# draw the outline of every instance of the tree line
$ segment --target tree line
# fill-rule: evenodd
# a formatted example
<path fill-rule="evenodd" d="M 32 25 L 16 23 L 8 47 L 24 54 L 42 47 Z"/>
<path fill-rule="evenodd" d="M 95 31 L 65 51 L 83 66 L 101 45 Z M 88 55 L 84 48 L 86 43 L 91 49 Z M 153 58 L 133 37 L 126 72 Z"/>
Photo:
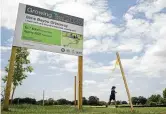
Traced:
<path fill-rule="evenodd" d="M 9 102 L 13 104 L 30 104 L 39 105 L 43 105 L 43 100 L 39 100 L 37 101 L 36 99 L 27 97 L 25 98 L 15 98 L 12 100 L 11 98 Z M 75 103 L 75 101 L 71 101 L 64 98 L 63 98 L 56 100 L 52 99 L 54 98 L 50 98 L 46 100 L 44 100 L 44 105 L 74 105 Z M 98 106 L 102 106 L 106 104 L 106 102 L 104 101 L 100 101 L 98 97 L 94 96 L 90 96 L 88 99 L 84 97 L 83 96 L 82 101 L 83 105 L 87 105 Z M 127 102 L 125 101 L 116 101 L 120 104 L 127 104 Z M 77 101 L 76 99 L 76 103 L 77 105 Z M 2 98 L 1 100 L 3 100 Z"/>
<path fill-rule="evenodd" d="M 133 97 L 131 98 L 133 105 L 148 105 L 152 106 L 161 105 L 166 105 L 166 87 L 163 91 L 163 95 L 162 96 L 159 94 L 154 94 L 152 95 L 148 98 L 146 98 L 142 96 L 137 97 Z"/>

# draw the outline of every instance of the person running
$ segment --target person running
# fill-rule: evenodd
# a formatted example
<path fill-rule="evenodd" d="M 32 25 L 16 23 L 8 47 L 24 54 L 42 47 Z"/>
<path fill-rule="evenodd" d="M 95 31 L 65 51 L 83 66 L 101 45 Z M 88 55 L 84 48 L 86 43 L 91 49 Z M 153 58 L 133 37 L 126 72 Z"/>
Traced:
<path fill-rule="evenodd" d="M 111 93 L 108 104 L 106 104 L 106 106 L 107 108 L 109 104 L 110 106 L 112 99 L 114 101 L 115 105 L 115 107 L 117 107 L 116 104 L 115 94 L 118 92 L 115 91 L 116 87 L 114 86 L 112 86 Z"/>

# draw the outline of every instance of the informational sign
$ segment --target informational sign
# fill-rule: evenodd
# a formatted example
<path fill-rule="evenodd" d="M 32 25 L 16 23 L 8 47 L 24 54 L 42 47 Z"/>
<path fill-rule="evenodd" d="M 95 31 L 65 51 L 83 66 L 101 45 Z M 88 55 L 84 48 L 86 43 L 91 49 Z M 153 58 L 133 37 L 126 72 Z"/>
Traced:
<path fill-rule="evenodd" d="M 13 42 L 13 46 L 25 47 L 33 49 L 48 51 L 59 53 L 62 53 L 71 55 L 82 56 L 83 52 L 83 28 L 84 20 L 81 18 L 76 17 L 61 13 L 49 10 L 20 3 L 19 6 L 16 25 L 14 38 Z"/>

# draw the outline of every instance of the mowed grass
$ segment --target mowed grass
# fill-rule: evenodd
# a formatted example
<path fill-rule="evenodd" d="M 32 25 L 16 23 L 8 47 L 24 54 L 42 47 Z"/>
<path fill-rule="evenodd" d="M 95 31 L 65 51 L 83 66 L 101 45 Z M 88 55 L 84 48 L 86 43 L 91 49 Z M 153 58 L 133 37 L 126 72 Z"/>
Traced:
<path fill-rule="evenodd" d="M 10 106 L 10 111 L 6 112 L 2 111 L 1 113 L 3 114 L 166 114 L 166 107 L 164 107 L 158 108 L 160 107 L 152 108 L 133 108 L 136 110 L 132 113 L 131 113 L 130 108 L 113 108 L 107 107 L 109 108 L 101 107 L 83 107 L 83 109 L 79 111 L 75 107 L 71 106 L 46 106 L 30 105 L 19 105 L 17 106 Z"/>

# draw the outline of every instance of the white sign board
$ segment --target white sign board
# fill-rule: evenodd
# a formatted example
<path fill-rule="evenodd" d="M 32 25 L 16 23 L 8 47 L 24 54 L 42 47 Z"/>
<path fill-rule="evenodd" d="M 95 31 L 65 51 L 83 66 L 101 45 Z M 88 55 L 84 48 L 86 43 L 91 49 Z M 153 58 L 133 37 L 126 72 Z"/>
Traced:
<path fill-rule="evenodd" d="M 16 25 L 15 32 L 15 37 L 13 41 L 13 46 L 25 47 L 33 49 L 48 51 L 59 53 L 67 54 L 71 55 L 82 56 L 83 50 L 83 28 L 84 20 L 81 18 L 76 17 L 57 12 L 48 10 L 41 8 L 28 5 L 27 5 L 20 3 L 19 6 Z"/>

